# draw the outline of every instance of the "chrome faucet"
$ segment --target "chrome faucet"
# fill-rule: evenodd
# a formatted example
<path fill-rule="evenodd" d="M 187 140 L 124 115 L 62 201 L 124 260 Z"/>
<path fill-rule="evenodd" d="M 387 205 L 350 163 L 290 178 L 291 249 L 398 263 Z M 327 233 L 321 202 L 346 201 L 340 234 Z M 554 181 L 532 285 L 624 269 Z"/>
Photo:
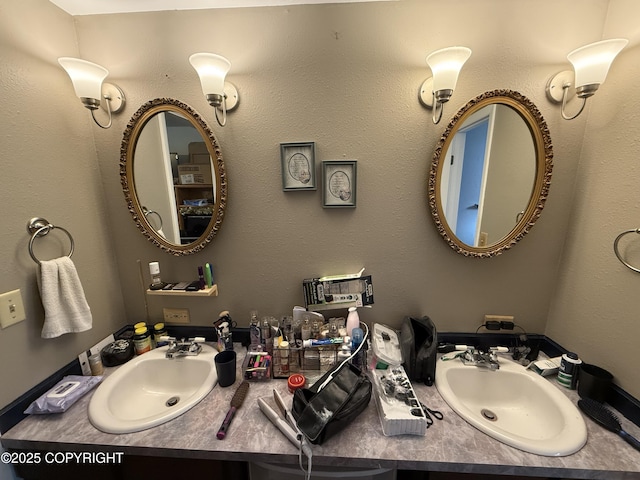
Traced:
<path fill-rule="evenodd" d="M 460 357 L 463 363 L 466 365 L 476 366 L 482 368 L 486 368 L 490 370 L 497 370 L 501 367 L 498 361 L 497 353 L 503 351 L 503 350 L 508 351 L 505 347 L 491 347 L 488 351 L 484 351 L 471 347 L 466 350 Z"/>
<path fill-rule="evenodd" d="M 199 344 L 206 340 L 202 337 L 197 337 L 186 340 L 183 338 L 179 341 L 173 337 L 164 337 L 168 343 L 168 348 L 165 355 L 167 359 L 171 359 L 184 356 L 197 356 L 201 351 L 203 347 Z"/>

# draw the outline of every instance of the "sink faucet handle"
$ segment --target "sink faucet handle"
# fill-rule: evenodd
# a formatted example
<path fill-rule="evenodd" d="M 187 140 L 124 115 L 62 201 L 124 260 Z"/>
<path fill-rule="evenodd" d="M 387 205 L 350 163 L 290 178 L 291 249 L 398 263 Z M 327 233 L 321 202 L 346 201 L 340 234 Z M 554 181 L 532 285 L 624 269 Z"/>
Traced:
<path fill-rule="evenodd" d="M 490 349 L 489 350 L 494 353 L 507 353 L 509 352 L 509 348 L 507 347 L 501 346 L 498 346 L 494 347 L 490 347 Z"/>
<path fill-rule="evenodd" d="M 437 347 L 437 351 L 440 353 L 448 353 L 456 351 L 465 351 L 473 347 L 471 347 L 467 345 L 460 344 L 442 344 Z"/>
<path fill-rule="evenodd" d="M 205 341 L 205 337 L 202 337 L 198 336 L 196 337 L 188 339 L 193 343 L 204 343 Z"/>

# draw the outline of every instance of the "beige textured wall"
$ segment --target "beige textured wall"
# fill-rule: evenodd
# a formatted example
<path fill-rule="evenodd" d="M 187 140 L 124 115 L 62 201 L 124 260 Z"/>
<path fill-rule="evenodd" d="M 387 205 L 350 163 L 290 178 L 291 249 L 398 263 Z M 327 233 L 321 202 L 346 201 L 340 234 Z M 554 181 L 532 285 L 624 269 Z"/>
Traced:
<path fill-rule="evenodd" d="M 640 275 L 624 267 L 613 254 L 613 241 L 620 232 L 640 227 L 640 204 L 638 200 L 638 186 L 640 182 L 640 138 L 638 134 L 640 123 L 640 93 L 634 84 L 640 73 L 640 27 L 637 22 L 639 7 L 635 0 L 614 0 L 611 5 L 603 38 L 626 37 L 631 42 L 615 61 L 604 84 L 594 98 L 590 109 L 576 182 L 576 191 L 573 210 L 568 226 L 566 244 L 559 272 L 557 287 L 548 321 L 547 334 L 564 346 L 578 352 L 584 361 L 597 364 L 611 371 L 619 384 L 635 397 L 640 399 L 640 385 L 635 358 L 640 337 L 639 300 Z M 624 256 L 636 266 L 640 266 L 640 240 L 636 234 L 627 236 L 619 243 Z"/>
<path fill-rule="evenodd" d="M 599 162 L 630 154 L 619 139 L 613 142 L 598 119 L 584 115 L 570 123 L 561 119 L 557 108 L 546 101 L 543 87 L 551 74 L 568 66 L 564 55 L 573 48 L 603 38 L 610 1 L 584 1 L 578 13 L 572 0 L 519 1 L 497 0 L 447 2 L 448 15 L 435 17 L 443 2 L 410 0 L 388 3 L 282 7 L 79 17 L 73 19 L 43 0 L 26 0 L 15 5 L 0 5 L 1 98 L 5 113 L 0 118 L 5 146 L 5 164 L 14 169 L 1 178 L 4 202 L 1 250 L 7 260 L 7 274 L 0 277 L 0 290 L 26 289 L 28 321 L 0 332 L 1 364 L 19 364 L 18 370 L 2 371 L 2 404 L 8 402 L 117 326 L 146 318 L 145 298 L 140 289 L 137 262 L 160 261 L 163 278 L 192 278 L 199 264 L 214 262 L 221 296 L 207 299 L 148 298 L 149 320 L 159 320 L 163 307 L 188 307 L 194 324 L 209 325 L 224 308 L 241 324 L 246 324 L 250 308 L 279 316 L 302 302 L 301 280 L 309 276 L 357 271 L 363 265 L 374 278 L 376 305 L 360 314 L 364 320 L 398 325 L 404 315 L 431 315 L 441 331 L 474 331 L 485 313 L 515 314 L 517 323 L 532 332 L 545 332 L 549 308 L 553 308 L 547 333 L 571 349 L 592 351 L 601 336 L 592 331 L 585 346 L 576 341 L 574 325 L 585 326 L 577 292 L 566 286 L 583 281 L 571 259 L 582 249 L 577 236 L 568 238 L 568 264 L 562 269 L 560 295 L 556 295 L 559 266 L 569 223 L 576 218 L 578 230 L 601 227 L 612 215 L 603 210 L 591 219 L 580 213 L 590 193 L 583 184 L 592 182 L 588 158 Z M 423 58 L 432 50 L 455 44 L 467 45 L 475 51 L 461 74 L 458 89 L 444 111 L 447 118 L 472 97 L 494 88 L 511 88 L 528 96 L 546 117 L 554 144 L 555 165 L 550 196 L 540 221 L 516 248 L 493 260 L 474 260 L 457 255 L 436 235 L 426 203 L 426 179 L 432 152 L 447 123 L 435 126 L 417 99 L 418 87 L 429 74 Z M 214 243 L 197 255 L 176 259 L 154 248 L 136 229 L 125 205 L 119 182 L 119 145 L 127 121 L 140 105 L 153 97 L 176 97 L 206 116 L 221 143 L 229 178 L 228 214 Z M 49 343 L 37 339 L 43 315 L 35 287 L 34 266 L 26 251 L 25 221 L 39 214 L 73 231 L 77 244 L 76 262 L 100 329 Z M 316 141 L 316 163 L 330 159 L 358 159 L 358 208 L 338 211 L 321 209 L 321 191 L 284 193 L 281 189 L 279 142 Z M 92 125 L 55 58 L 74 54 L 106 66 L 127 95 L 128 106 L 107 132 Z M 241 102 L 224 129 L 215 125 L 187 56 L 200 50 L 223 53 L 233 64 L 229 78 L 240 90 Z M 624 72 L 634 68 L 629 54 L 616 67 L 621 69 L 593 100 L 590 110 L 609 119 L 622 107 L 630 118 L 635 113 L 615 85 L 633 81 Z M 630 355 L 608 348 L 619 382 L 638 397 L 634 379 L 624 367 Z M 624 287 L 637 279 L 612 262 L 617 274 L 610 288 Z M 609 345 L 638 327 L 628 320 L 623 331 L 608 329 Z M 625 171 L 607 170 L 612 185 L 630 180 Z M 632 312 L 626 295 L 619 295 L 617 309 Z M 600 310 L 609 308 L 608 297 L 590 298 Z M 603 191 L 589 202 L 601 206 L 610 193 Z M 629 0 L 614 0 L 625 11 L 638 8 Z M 631 206 L 633 197 L 630 189 L 617 200 Z M 577 184 L 576 211 L 571 211 Z"/>
<path fill-rule="evenodd" d="M 362 312 L 362 319 L 397 325 L 406 314 L 431 316 L 441 330 L 474 331 L 485 313 L 513 314 L 527 331 L 543 332 L 563 243 L 585 119 L 563 124 L 557 109 L 546 102 L 543 87 L 549 75 L 567 63 L 562 59 L 573 47 L 600 37 L 607 2 L 594 2 L 582 12 L 580 24 L 566 24 L 561 18 L 576 15 L 571 2 L 553 2 L 560 14 L 551 18 L 536 4 L 524 1 L 522 15 L 514 15 L 507 1 L 455 1 L 455 12 L 437 22 L 429 20 L 438 2 L 412 1 L 366 4 L 284 7 L 77 17 L 77 31 L 82 55 L 111 69 L 111 78 L 128 93 L 128 108 L 110 131 L 96 133 L 96 144 L 116 242 L 125 303 L 131 321 L 145 318 L 144 299 L 139 288 L 136 260 L 159 260 L 165 279 L 192 278 L 198 265 L 210 261 L 215 265 L 220 289 L 219 298 L 182 300 L 153 297 L 148 300 L 151 319 L 160 319 L 162 307 L 189 307 L 194 324 L 210 324 L 221 310 L 228 309 L 236 320 L 246 325 L 251 307 L 263 314 L 281 315 L 303 301 L 301 283 L 304 277 L 357 271 L 363 265 L 374 278 L 376 307 Z M 462 258 L 447 247 L 435 230 L 426 203 L 426 178 L 434 147 L 446 124 L 432 125 L 429 112 L 416 99 L 421 82 L 429 75 L 424 59 L 430 51 L 453 44 L 469 45 L 475 51 L 462 73 L 459 86 L 445 113 L 450 115 L 472 97 L 492 88 L 517 88 L 539 105 L 551 128 L 557 160 L 551 195 L 542 219 L 516 249 L 490 261 Z M 229 209 L 218 238 L 204 252 L 187 258 L 173 258 L 151 247 L 136 229 L 125 207 L 118 176 L 119 139 L 126 121 L 144 101 L 161 96 L 177 97 L 213 120 L 187 56 L 196 51 L 215 51 L 228 57 L 233 64 L 229 79 L 238 86 L 242 101 L 225 128 L 213 127 L 221 143 L 229 177 Z M 326 159 L 358 159 L 358 204 L 355 210 L 322 210 L 320 191 L 284 193 L 281 189 L 279 142 L 316 141 L 318 165 Z"/>
<path fill-rule="evenodd" d="M 69 78 L 57 63 L 57 58 L 64 55 L 79 55 L 73 19 L 46 1 L 27 0 L 19 2 L 1 2 L 0 7 L 0 91 L 0 134 L 2 149 L 0 184 L 3 205 L 0 211 L 0 253 L 1 259 L 0 292 L 21 289 L 28 320 L 0 331 L 0 408 L 72 360 L 82 351 L 103 338 L 126 321 L 114 252 L 93 138 L 94 131 L 88 113 L 75 98 Z M 75 240 L 74 260 L 93 314 L 93 330 L 46 341 L 40 338 L 44 315 L 36 283 L 36 265 L 28 254 L 29 235 L 25 227 L 29 218 L 41 216 L 69 231 Z M 68 253 L 69 244 L 65 235 L 55 231 L 44 239 L 38 239 L 34 245 L 35 254 L 44 260 Z"/>

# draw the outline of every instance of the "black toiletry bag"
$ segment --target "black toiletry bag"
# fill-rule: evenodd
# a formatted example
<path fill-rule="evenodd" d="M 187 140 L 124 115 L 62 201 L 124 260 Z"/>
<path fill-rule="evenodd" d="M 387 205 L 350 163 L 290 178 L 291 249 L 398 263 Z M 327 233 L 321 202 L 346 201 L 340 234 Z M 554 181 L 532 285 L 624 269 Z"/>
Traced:
<path fill-rule="evenodd" d="M 293 398 L 292 413 L 297 422 L 297 426 L 313 444 L 321 444 L 328 439 L 349 425 L 367 406 L 370 400 L 372 392 L 372 385 L 370 380 L 356 367 L 348 363 L 340 368 L 340 364 L 328 372 L 308 388 L 303 388 L 295 390 Z M 319 393 L 318 390 L 333 373 L 333 378 Z"/>
<path fill-rule="evenodd" d="M 428 316 L 420 318 L 405 317 L 401 327 L 401 349 L 404 366 L 410 380 L 422 381 L 429 386 L 433 385 L 435 378 L 437 343 L 437 331 L 435 325 Z"/>

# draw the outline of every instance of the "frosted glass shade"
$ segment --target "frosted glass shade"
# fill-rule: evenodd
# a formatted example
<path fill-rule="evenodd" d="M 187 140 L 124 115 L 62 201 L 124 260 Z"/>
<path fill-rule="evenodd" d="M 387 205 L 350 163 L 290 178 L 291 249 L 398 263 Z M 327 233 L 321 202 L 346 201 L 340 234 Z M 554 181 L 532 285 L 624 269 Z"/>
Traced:
<path fill-rule="evenodd" d="M 199 75 L 204 95 L 215 94 L 223 95 L 224 91 L 224 85 L 225 77 L 230 69 L 231 63 L 225 58 L 219 55 L 208 53 L 197 53 L 189 56 L 189 61 Z"/>
<path fill-rule="evenodd" d="M 455 90 L 460 70 L 470 56 L 472 52 L 469 48 L 463 47 L 450 47 L 433 52 L 427 56 L 426 61 L 433 73 L 433 91 L 436 92 L 440 90 Z"/>
<path fill-rule="evenodd" d="M 94 63 L 79 59 L 70 57 L 62 57 L 57 60 L 68 74 L 72 81 L 77 96 L 81 98 L 90 98 L 100 100 L 102 95 L 102 83 L 108 74 L 108 70 L 101 66 Z"/>
<path fill-rule="evenodd" d="M 598 42 L 578 48 L 567 55 L 568 60 L 572 63 L 575 71 L 575 88 L 587 85 L 599 85 L 603 83 L 605 79 L 611 64 L 616 56 L 627 44 L 629 40 L 623 39 L 613 39 Z"/>

